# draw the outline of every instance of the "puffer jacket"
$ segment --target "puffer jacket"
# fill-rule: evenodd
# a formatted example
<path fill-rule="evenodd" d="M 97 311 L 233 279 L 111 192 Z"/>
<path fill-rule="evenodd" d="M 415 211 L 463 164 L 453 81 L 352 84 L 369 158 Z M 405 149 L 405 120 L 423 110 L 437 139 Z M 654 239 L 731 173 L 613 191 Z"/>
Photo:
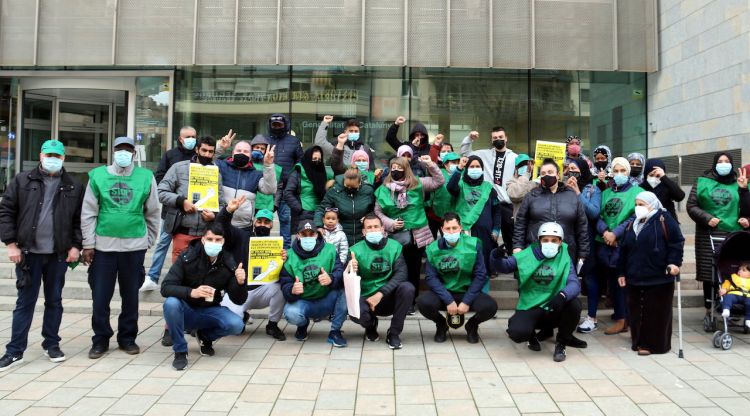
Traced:
<path fill-rule="evenodd" d="M 325 242 L 333 245 L 336 249 L 342 264 L 346 264 L 348 257 L 349 246 L 347 237 L 343 230 L 342 224 L 337 224 L 334 231 L 329 231 L 324 228 L 323 235 Z"/>
<path fill-rule="evenodd" d="M 183 161 L 177 163 L 171 167 L 157 187 L 159 200 L 169 211 L 183 211 L 183 203 L 187 197 L 189 181 L 189 169 L 191 161 Z M 205 234 L 207 227 L 207 223 L 202 220 L 200 211 L 193 213 L 184 215 L 181 220 L 179 233 L 187 234 L 193 236 L 201 236 Z M 223 207 L 225 199 L 223 186 L 219 186 L 219 203 Z M 222 183 L 221 171 L 219 174 L 219 183 Z"/>
<path fill-rule="evenodd" d="M 257 169 L 251 161 L 244 167 L 238 168 L 233 165 L 231 157 L 225 160 L 216 160 L 215 163 L 219 168 L 224 199 L 221 201 L 225 204 L 231 199 L 245 196 L 246 200 L 233 215 L 232 225 L 241 228 L 251 227 L 254 221 L 255 203 L 256 193 L 260 192 L 266 194 L 273 195 L 277 188 L 277 180 L 274 165 L 263 166 L 262 170 Z"/>
<path fill-rule="evenodd" d="M 564 241 L 568 245 L 570 257 L 575 260 L 588 257 L 590 250 L 590 244 L 588 232 L 588 221 L 584 207 L 575 192 L 560 181 L 557 190 L 554 194 L 544 187 L 538 187 L 530 191 L 524 199 L 516 215 L 513 236 L 513 247 L 522 249 L 538 240 L 537 233 L 540 226 L 547 222 L 556 222 L 562 226 L 564 233 Z"/>
<path fill-rule="evenodd" d="M 282 168 L 281 180 L 277 179 L 279 190 L 282 190 L 290 173 L 295 165 L 301 161 L 303 154 L 303 150 L 301 144 L 300 139 L 290 134 L 291 128 L 291 124 L 289 119 L 286 115 L 277 113 L 270 116 L 273 117 L 279 116 L 284 118 L 286 127 L 286 132 L 282 135 L 276 136 L 271 133 L 270 117 L 268 123 L 268 128 L 269 134 L 267 138 L 271 146 L 275 146 L 275 158 L 274 163 Z"/>
<path fill-rule="evenodd" d="M 343 183 L 343 176 L 337 177 L 333 186 L 327 191 L 315 213 L 314 218 L 314 224 L 319 228 L 323 228 L 323 223 L 322 219 L 326 208 L 338 208 L 339 219 L 339 223 L 343 228 L 348 240 L 350 246 L 363 239 L 361 219 L 367 214 L 373 211 L 373 207 L 375 203 L 374 190 L 373 186 L 363 182 L 357 192 L 352 195 L 346 192 Z"/>
<path fill-rule="evenodd" d="M 394 123 L 388 130 L 386 134 L 386 141 L 396 152 L 400 146 L 405 145 L 409 146 L 412 150 L 412 159 L 415 160 L 424 155 L 429 155 L 430 150 L 430 146 L 428 138 L 428 133 L 426 128 L 421 122 L 416 122 L 409 133 L 409 137 L 407 141 L 401 142 L 397 137 L 399 128 L 400 126 Z M 422 133 L 424 137 L 417 147 L 412 143 L 413 137 L 418 132 Z"/>
<path fill-rule="evenodd" d="M 181 143 L 178 140 L 177 146 L 169 150 L 164 153 L 154 174 L 157 184 L 161 181 L 171 166 L 181 161 L 190 160 L 196 154 L 194 150 L 189 150 L 183 147 Z"/>

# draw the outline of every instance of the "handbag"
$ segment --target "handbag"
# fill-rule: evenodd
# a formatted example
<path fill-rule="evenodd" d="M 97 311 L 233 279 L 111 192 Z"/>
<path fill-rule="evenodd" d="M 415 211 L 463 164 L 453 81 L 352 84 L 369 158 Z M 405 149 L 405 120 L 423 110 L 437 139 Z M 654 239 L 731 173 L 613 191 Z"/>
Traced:
<path fill-rule="evenodd" d="M 174 235 L 180 227 L 184 214 L 183 212 L 175 209 L 170 209 L 166 214 L 164 220 L 163 226 L 163 230 L 169 234 Z"/>

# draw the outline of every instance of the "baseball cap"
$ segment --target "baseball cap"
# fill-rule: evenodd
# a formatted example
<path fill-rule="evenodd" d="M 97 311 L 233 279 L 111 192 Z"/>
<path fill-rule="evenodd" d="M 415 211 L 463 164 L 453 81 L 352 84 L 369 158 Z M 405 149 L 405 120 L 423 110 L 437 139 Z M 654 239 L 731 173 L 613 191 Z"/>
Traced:
<path fill-rule="evenodd" d="M 314 226 L 313 223 L 308 220 L 305 220 L 300 222 L 298 227 L 297 232 L 301 232 L 307 230 L 312 230 L 317 232 L 317 227 Z"/>
<path fill-rule="evenodd" d="M 449 152 L 443 156 L 442 161 L 444 163 L 451 161 L 453 161 L 460 160 L 460 159 L 459 155 L 454 152 Z"/>
<path fill-rule="evenodd" d="M 44 142 L 41 147 L 41 153 L 48 154 L 52 154 L 65 155 L 65 149 L 63 143 L 56 139 L 49 139 Z"/>
<path fill-rule="evenodd" d="M 256 219 L 262 218 L 267 219 L 273 221 L 273 214 L 274 213 L 269 210 L 265 209 L 260 209 L 256 214 Z"/>
<path fill-rule="evenodd" d="M 531 160 L 529 156 L 526 154 L 518 154 L 515 160 L 515 165 L 517 166 L 530 160 Z"/>
<path fill-rule="evenodd" d="M 116 147 L 123 144 L 124 144 L 128 145 L 134 148 L 135 148 L 134 140 L 132 138 L 128 137 L 118 137 L 114 140 L 113 147 Z"/>

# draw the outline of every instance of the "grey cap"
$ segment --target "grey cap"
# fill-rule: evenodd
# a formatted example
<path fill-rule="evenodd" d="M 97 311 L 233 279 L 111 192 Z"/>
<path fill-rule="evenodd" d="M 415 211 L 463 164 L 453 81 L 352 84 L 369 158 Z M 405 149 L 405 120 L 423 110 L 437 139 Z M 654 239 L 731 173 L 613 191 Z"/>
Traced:
<path fill-rule="evenodd" d="M 128 137 L 118 137 L 114 140 L 113 147 L 113 148 L 123 144 L 126 144 L 134 148 L 135 148 L 134 140 L 132 138 Z"/>
<path fill-rule="evenodd" d="M 250 144 L 252 146 L 259 145 L 257 144 L 262 144 L 269 145 L 270 144 L 266 137 L 265 136 L 261 134 L 257 134 L 252 140 Z"/>

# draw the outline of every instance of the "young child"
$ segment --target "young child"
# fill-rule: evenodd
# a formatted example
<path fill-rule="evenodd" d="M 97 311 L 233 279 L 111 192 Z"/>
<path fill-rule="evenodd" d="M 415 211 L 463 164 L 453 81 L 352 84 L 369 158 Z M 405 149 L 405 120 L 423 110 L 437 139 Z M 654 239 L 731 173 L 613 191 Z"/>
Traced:
<path fill-rule="evenodd" d="M 722 316 L 726 318 L 730 316 L 730 310 L 732 306 L 737 303 L 744 303 L 745 307 L 745 325 L 750 327 L 750 262 L 742 262 L 738 268 L 737 273 L 731 275 L 731 277 L 722 283 L 719 293 L 723 298 L 722 304 L 723 306 Z"/>
<path fill-rule="evenodd" d="M 341 262 L 346 265 L 349 248 L 347 237 L 338 221 L 338 208 L 326 208 L 323 219 L 323 236 L 325 241 L 330 244 L 334 245 Z"/>

